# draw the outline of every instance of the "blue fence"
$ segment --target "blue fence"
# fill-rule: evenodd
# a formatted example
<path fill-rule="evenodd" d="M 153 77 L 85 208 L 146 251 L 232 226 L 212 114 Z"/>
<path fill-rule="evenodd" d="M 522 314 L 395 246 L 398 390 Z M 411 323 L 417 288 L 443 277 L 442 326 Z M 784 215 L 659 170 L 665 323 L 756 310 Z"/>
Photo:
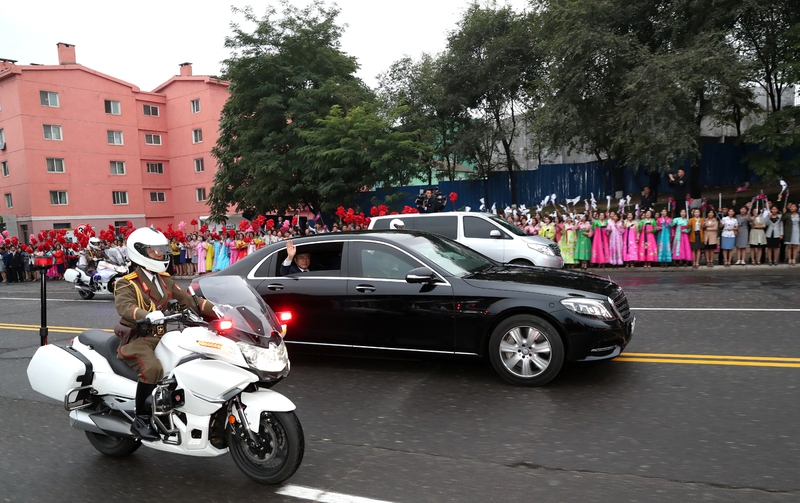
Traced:
<path fill-rule="evenodd" d="M 530 207 L 536 205 L 548 195 L 556 194 L 559 201 L 580 196 L 581 200 L 590 198 L 592 192 L 598 201 L 603 202 L 608 194 L 614 196 L 616 191 L 621 190 L 626 195 L 630 194 L 638 202 L 638 194 L 647 186 L 656 181 L 647 170 L 641 169 L 636 172 L 626 169 L 619 181 L 607 164 L 603 167 L 597 162 L 590 163 L 541 165 L 538 170 L 514 172 L 518 203 Z M 739 184 L 758 181 L 757 177 L 745 172 L 740 147 L 733 144 L 714 143 L 706 145 L 702 151 L 700 167 L 700 189 L 710 186 Z M 500 210 L 512 202 L 508 172 L 493 172 L 486 180 L 441 181 L 438 186 L 445 196 L 453 192 L 458 193 L 457 208 L 469 206 L 475 211 L 480 207 L 480 198 L 485 198 L 487 209 L 495 202 Z M 414 201 L 425 186 L 407 186 L 362 193 L 359 204 L 365 212 L 372 206 L 374 200 L 383 203 L 388 195 L 393 194 L 395 198 L 391 205 L 393 209 L 401 210 L 404 205 L 415 207 Z M 658 180 L 658 194 L 668 194 L 672 192 L 665 175 L 659 175 Z M 691 179 L 691 162 L 687 161 L 684 166 L 687 176 Z M 448 201 L 447 211 L 453 210 L 453 204 Z"/>

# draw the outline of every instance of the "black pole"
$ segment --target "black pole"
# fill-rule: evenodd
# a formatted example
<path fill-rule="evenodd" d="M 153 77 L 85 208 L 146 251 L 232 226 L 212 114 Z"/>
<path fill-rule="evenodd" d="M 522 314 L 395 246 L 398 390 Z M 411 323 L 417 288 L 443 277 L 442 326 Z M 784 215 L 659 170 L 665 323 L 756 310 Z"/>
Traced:
<path fill-rule="evenodd" d="M 46 297 L 46 271 L 52 266 L 34 265 L 33 269 L 39 272 L 41 283 L 40 295 L 41 315 L 41 325 L 39 329 L 40 341 L 40 346 L 48 345 L 48 333 L 47 320 Z"/>

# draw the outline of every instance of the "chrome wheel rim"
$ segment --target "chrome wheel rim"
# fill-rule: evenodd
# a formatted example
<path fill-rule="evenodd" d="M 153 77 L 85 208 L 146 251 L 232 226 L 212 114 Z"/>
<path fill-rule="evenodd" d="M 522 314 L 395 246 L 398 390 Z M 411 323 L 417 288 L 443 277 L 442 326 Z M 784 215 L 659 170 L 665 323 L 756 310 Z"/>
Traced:
<path fill-rule="evenodd" d="M 548 368 L 552 359 L 552 351 L 549 339 L 544 333 L 535 327 L 527 326 L 518 326 L 510 329 L 501 338 L 498 350 L 501 361 L 508 372 L 518 377 L 525 378 L 532 378 L 538 376 Z"/>

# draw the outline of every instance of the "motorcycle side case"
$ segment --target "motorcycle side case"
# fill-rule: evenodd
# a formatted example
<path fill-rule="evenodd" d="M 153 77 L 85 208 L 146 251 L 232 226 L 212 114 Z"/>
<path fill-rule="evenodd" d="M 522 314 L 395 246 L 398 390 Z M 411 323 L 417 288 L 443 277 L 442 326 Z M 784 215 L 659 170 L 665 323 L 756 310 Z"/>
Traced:
<path fill-rule="evenodd" d="M 63 401 L 68 390 L 88 384 L 87 379 L 91 380 L 92 369 L 85 364 L 75 353 L 67 349 L 54 345 L 46 345 L 37 349 L 27 369 L 27 373 L 32 389 L 52 399 Z"/>
<path fill-rule="evenodd" d="M 75 283 L 81 276 L 81 272 L 75 269 L 69 269 L 65 271 L 64 276 L 65 281 Z"/>

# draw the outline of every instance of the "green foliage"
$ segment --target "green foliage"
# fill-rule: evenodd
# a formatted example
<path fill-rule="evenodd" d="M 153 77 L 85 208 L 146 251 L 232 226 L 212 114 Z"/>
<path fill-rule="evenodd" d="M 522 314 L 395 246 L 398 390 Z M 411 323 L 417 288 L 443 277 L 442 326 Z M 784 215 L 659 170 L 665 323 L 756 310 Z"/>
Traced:
<path fill-rule="evenodd" d="M 338 206 L 363 187 L 379 182 L 392 183 L 416 174 L 409 152 L 425 152 L 406 136 L 394 134 L 386 120 L 382 120 L 374 111 L 374 95 L 354 74 L 358 68 L 356 60 L 341 51 L 339 40 L 343 30 L 335 21 L 339 11 L 318 1 L 302 9 L 290 5 L 284 0 L 282 17 L 272 8 L 260 19 L 249 8 L 238 12 L 256 28 L 250 33 L 236 24 L 225 44 L 233 53 L 225 62 L 224 78 L 230 81 L 230 96 L 222 111 L 219 140 L 212 152 L 218 161 L 218 169 L 210 196 L 211 214 L 217 218 L 224 218 L 231 204 L 239 211 L 267 212 L 309 206 L 315 211 Z"/>
<path fill-rule="evenodd" d="M 774 180 L 797 174 L 797 170 L 800 166 L 800 107 L 786 107 L 780 111 L 770 114 L 763 124 L 752 126 L 747 133 L 748 140 L 757 144 L 759 149 L 748 154 L 746 160 L 753 171 L 765 179 Z"/>

